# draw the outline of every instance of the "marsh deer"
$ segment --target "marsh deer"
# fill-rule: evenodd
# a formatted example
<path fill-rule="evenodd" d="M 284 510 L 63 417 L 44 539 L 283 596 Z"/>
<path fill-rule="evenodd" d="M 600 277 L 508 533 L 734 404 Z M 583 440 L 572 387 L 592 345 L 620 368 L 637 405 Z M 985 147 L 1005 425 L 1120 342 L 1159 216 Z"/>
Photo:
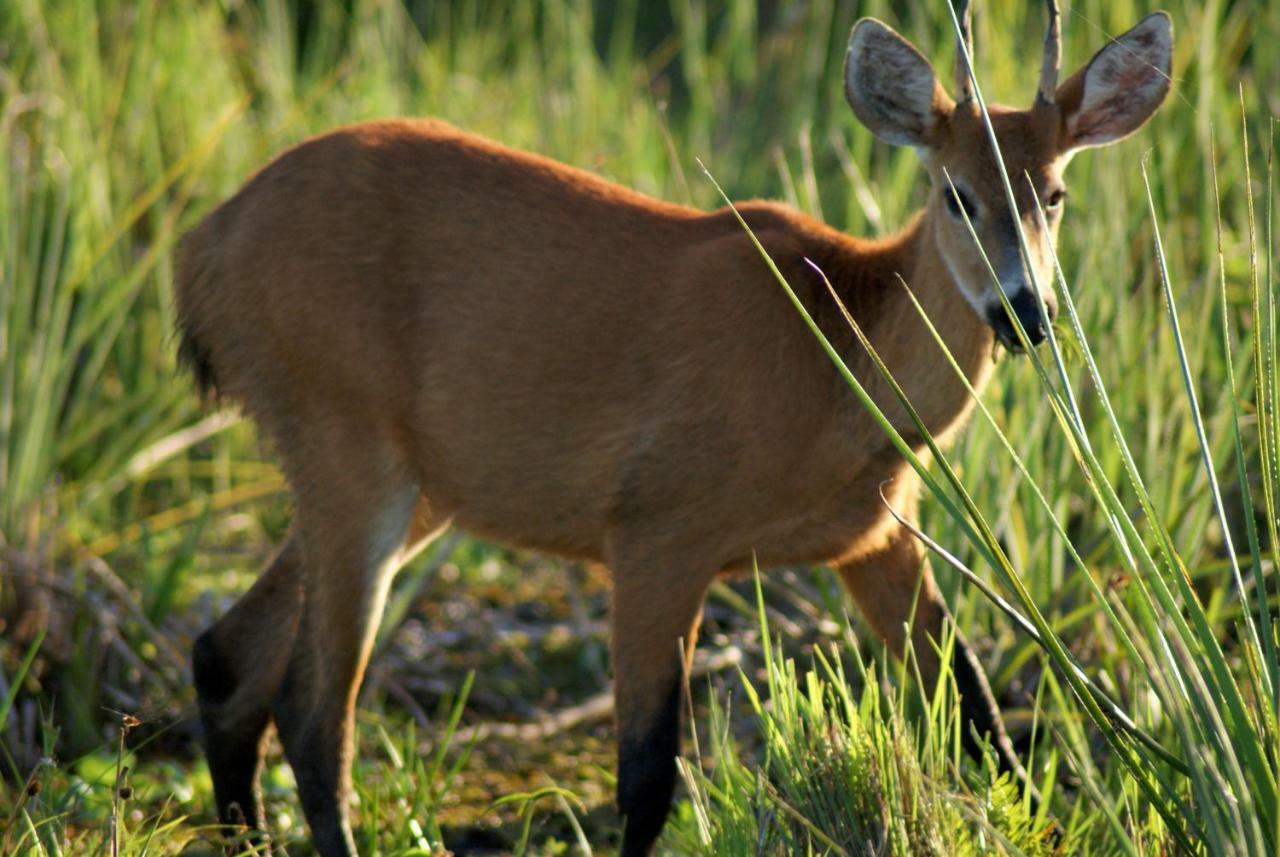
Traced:
<path fill-rule="evenodd" d="M 831 564 L 876 632 L 900 654 L 909 628 L 924 682 L 931 688 L 940 670 L 935 644 L 948 614 L 918 542 L 888 514 L 879 494 L 912 517 L 920 482 L 836 373 L 730 210 L 707 213 L 655 200 L 575 169 L 426 120 L 361 123 L 309 140 L 281 155 L 185 237 L 176 270 L 181 356 L 202 388 L 239 403 L 274 444 L 297 505 L 292 532 L 255 585 L 194 647 L 194 674 L 219 816 L 261 828 L 264 818 L 257 785 L 265 729 L 274 720 L 318 851 L 327 857 L 355 853 L 348 817 L 354 704 L 391 577 L 407 553 L 450 523 L 488 539 L 607 565 L 614 579 L 613 652 L 624 855 L 647 854 L 669 813 L 679 748 L 680 640 L 691 653 L 706 589 L 724 571 L 802 563 Z M 995 338 L 1016 348 L 1015 327 L 996 291 L 1002 289 L 1033 346 L 1044 338 L 1056 301 L 1032 283 L 1051 283 L 1051 251 L 1063 211 L 1063 169 L 1073 152 L 1126 137 L 1155 111 L 1170 87 L 1171 24 L 1165 13 L 1153 13 L 1058 86 L 1059 13 L 1049 0 L 1050 21 L 1035 103 L 1027 110 L 993 107 L 989 115 L 1015 190 L 1017 212 L 1010 211 L 968 75 L 961 74 L 953 101 L 919 51 L 879 20 L 862 19 L 851 30 L 844 90 L 855 115 L 876 137 L 920 152 L 932 186 L 926 207 L 892 238 L 852 238 L 782 205 L 751 201 L 740 212 L 848 364 L 912 443 L 922 439 L 847 327 L 808 259 L 824 272 L 936 436 L 951 436 L 966 420 L 972 402 L 897 282 L 909 283 L 972 383 L 981 389 L 992 370 Z M 987 735 L 1004 767 L 1022 773 L 982 670 L 963 638 L 956 638 L 953 667 L 968 733 Z M 994 283 L 964 221 L 967 214 L 997 275 Z M 1026 233 L 1026 254 L 1015 237 L 1015 217 Z"/>

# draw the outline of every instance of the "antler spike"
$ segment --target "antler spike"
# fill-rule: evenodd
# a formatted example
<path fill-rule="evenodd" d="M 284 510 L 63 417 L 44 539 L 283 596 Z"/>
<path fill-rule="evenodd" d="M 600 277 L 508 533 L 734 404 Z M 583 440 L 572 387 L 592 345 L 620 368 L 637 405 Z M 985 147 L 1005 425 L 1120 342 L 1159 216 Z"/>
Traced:
<path fill-rule="evenodd" d="M 1060 15 L 1057 0 L 1046 0 L 1049 18 L 1044 43 L 1044 53 L 1036 103 L 1047 105 L 1054 104 L 1061 54 Z"/>
<path fill-rule="evenodd" d="M 972 21 L 971 7 L 969 0 L 960 0 L 957 4 L 958 17 L 960 22 L 959 44 L 957 46 L 955 62 L 955 75 L 957 90 L 957 103 L 963 104 L 973 99 L 973 87 L 965 59 L 966 51 L 971 61 L 973 56 Z"/>

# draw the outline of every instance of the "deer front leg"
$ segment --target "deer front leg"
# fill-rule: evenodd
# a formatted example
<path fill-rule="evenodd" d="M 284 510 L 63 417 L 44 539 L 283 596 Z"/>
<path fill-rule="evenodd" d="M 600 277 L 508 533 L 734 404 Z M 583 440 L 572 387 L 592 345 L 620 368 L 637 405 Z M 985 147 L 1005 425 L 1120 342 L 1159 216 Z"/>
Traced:
<path fill-rule="evenodd" d="M 944 621 L 951 619 L 919 544 L 907 530 L 898 528 L 881 549 L 837 567 L 840 577 L 870 625 L 880 635 L 894 656 L 904 656 L 907 624 L 911 622 L 913 651 L 926 691 L 932 694 L 942 667 L 934 644 L 942 638 Z M 963 746 L 972 757 L 981 758 L 981 750 L 972 733 L 986 736 L 996 753 L 1001 769 L 1012 772 L 1025 787 L 1030 787 L 1026 774 L 1005 731 L 1000 712 L 979 662 L 959 630 L 955 632 L 951 667 L 959 695 Z"/>
<path fill-rule="evenodd" d="M 670 807 L 676 781 L 682 692 L 681 640 L 687 657 L 691 660 L 704 595 L 711 578 L 657 567 L 649 559 L 633 558 L 614 562 L 613 656 L 618 747 L 617 802 L 623 825 L 622 857 L 641 857 L 648 854 L 663 826 Z"/>

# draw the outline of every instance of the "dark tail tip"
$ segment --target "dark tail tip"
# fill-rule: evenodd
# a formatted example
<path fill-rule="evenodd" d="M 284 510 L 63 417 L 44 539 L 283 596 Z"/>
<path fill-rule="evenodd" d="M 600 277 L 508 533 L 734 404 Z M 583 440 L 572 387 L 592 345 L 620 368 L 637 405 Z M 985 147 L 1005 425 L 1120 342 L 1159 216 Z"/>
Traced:
<path fill-rule="evenodd" d="M 215 401 L 219 398 L 217 377 L 211 359 L 210 352 L 192 333 L 188 325 L 180 318 L 178 322 L 179 343 L 177 356 L 179 364 L 191 374 L 201 398 L 207 401 Z"/>

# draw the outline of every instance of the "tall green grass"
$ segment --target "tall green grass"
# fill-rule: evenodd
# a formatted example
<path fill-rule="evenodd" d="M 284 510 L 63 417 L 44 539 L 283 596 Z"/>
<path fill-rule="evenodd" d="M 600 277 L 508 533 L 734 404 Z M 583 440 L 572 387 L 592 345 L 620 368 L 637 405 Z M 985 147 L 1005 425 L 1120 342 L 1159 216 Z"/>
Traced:
<path fill-rule="evenodd" d="M 1208 428 L 1182 327 L 1146 158 L 1140 168 L 1152 223 L 1152 254 L 1167 311 L 1168 339 L 1183 384 L 1187 429 L 1194 434 L 1208 491 L 1205 516 L 1215 516 L 1240 611 L 1217 627 L 1203 597 L 1195 590 L 1182 551 L 1155 505 L 1088 340 L 1059 264 L 1058 288 L 1085 370 L 1071 377 L 1056 335 L 1049 335 L 1052 364 L 1033 351 L 1028 359 L 1106 526 L 1101 535 L 1114 546 L 1133 587 L 1131 598 L 1116 597 L 1087 576 L 1096 609 L 1119 644 L 1117 653 L 1139 679 L 1129 691 L 1151 696 L 1139 708 L 1116 703 L 1081 667 L 1067 640 L 1049 624 L 984 512 L 947 457 L 933 442 L 901 389 L 893 387 L 944 474 L 939 480 L 907 449 L 816 326 L 809 325 L 861 400 L 879 419 L 982 559 L 996 570 L 1016 606 L 991 595 L 1039 644 L 1072 696 L 1062 695 L 1060 707 L 1088 716 L 1111 750 L 1117 770 L 1136 796 L 1137 819 L 1106 807 L 1107 820 L 1121 847 L 1135 854 L 1144 832 L 1187 853 L 1269 854 L 1280 844 L 1280 806 L 1276 795 L 1277 705 L 1275 678 L 1280 671 L 1268 594 L 1262 584 L 1266 562 L 1251 497 L 1250 467 L 1262 473 L 1261 518 L 1272 536 L 1276 528 L 1273 395 L 1277 387 L 1275 317 L 1271 287 L 1270 160 L 1263 192 L 1268 212 L 1261 254 L 1257 246 L 1247 120 L 1241 117 L 1252 320 L 1251 398 L 1240 400 L 1231 353 L 1238 343 L 1229 320 L 1217 163 L 1212 163 L 1222 361 L 1230 425 L 1212 439 L 1235 454 L 1233 475 L 1237 477 L 1248 554 L 1236 554 Z M 980 408 L 1074 561 L 1088 574 L 1091 569 L 1003 429 Z M 1062 736 L 1062 747 L 1089 793 L 1105 795 L 1107 780 L 1088 760 L 1089 746 Z M 1103 434 L 1091 436 L 1080 402 L 1082 381 L 1088 382 L 1104 417 Z M 1239 415 L 1246 407 L 1255 415 L 1257 453 L 1247 453 Z M 1105 472 L 1098 449 L 1102 443 L 1112 448 L 1124 464 L 1119 479 Z M 979 579 L 941 545 L 918 532 L 935 552 L 976 583 Z M 852 319 L 848 320 L 891 386 L 892 378 Z M 1140 514 L 1135 516 L 1121 496 L 1121 486 L 1132 492 Z M 1002 175 L 1012 205 L 1011 177 Z M 1249 591 L 1242 566 L 1253 572 Z M 986 105 L 979 87 L 978 100 L 985 116 Z M 792 291 L 774 267 L 782 288 Z M 1157 824 L 1142 821 L 1154 812 Z"/>
<path fill-rule="evenodd" d="M 212 608 L 200 594 L 244 587 L 253 563 L 226 560 L 226 548 L 258 553 L 284 521 L 279 477 L 267 466 L 249 425 L 203 420 L 185 381 L 174 371 L 169 333 L 171 249 L 180 234 L 281 147 L 341 123 L 383 115 L 433 115 L 669 199 L 712 208 L 721 200 L 694 163 L 700 157 L 733 198 L 780 197 L 846 231 L 874 235 L 895 229 L 924 198 L 915 155 L 880 145 L 855 124 L 841 94 L 840 64 L 850 24 L 863 13 L 885 19 L 923 48 L 943 75 L 953 66 L 954 34 L 946 3 L 813 2 L 762 8 L 746 0 L 598 3 L 558 0 L 516 4 L 359 1 L 297 4 L 277 0 L 196 3 L 14 0 L 0 6 L 0 565 L 0 602 L 11 608 L 32 575 L 63 587 L 53 606 L 70 613 L 28 665 L 29 641 L 5 625 L 0 676 L 19 689 L 0 729 L 6 775 L 23 780 L 31 754 L 17 751 L 42 722 L 63 761 L 95 748 L 121 699 L 149 705 L 181 693 L 182 669 L 168 660 Z M 1177 38 L 1171 101 L 1136 139 L 1076 158 L 1062 239 L 1060 355 L 1044 354 L 1045 378 L 1028 362 L 1004 362 L 974 422 L 933 478 L 952 501 L 927 505 L 920 527 L 1025 615 L 1049 651 L 942 561 L 939 581 L 1006 699 L 1038 687 L 1036 770 L 1075 850 L 1085 853 L 1261 853 L 1280 844 L 1276 789 L 1276 653 L 1273 560 L 1279 475 L 1271 155 L 1280 12 L 1273 4 L 1170 2 Z M 1029 104 L 1037 71 L 1042 4 L 978 3 L 974 73 L 988 100 Z M 911 694 L 877 712 L 838 683 L 805 690 L 812 723 L 832 733 L 831 710 L 857 710 L 881 748 L 920 752 L 925 792 L 962 788 L 952 764 L 929 747 L 935 719 Z M 1064 5 L 1064 74 L 1152 8 L 1130 0 Z M 692 793 L 672 841 L 699 842 L 692 814 L 742 813 L 747 804 L 709 800 L 691 771 Z M 23 812 L 93 818 L 97 804 L 68 792 Z M 1104 696 L 1131 719 L 1137 734 L 1098 707 Z M 122 613 L 106 651 L 101 611 Z M 1009 711 L 1016 726 L 1032 714 L 1031 703 Z M 753 761 L 725 761 L 751 781 Z M 1067 787 L 1049 769 L 1063 760 Z"/>

